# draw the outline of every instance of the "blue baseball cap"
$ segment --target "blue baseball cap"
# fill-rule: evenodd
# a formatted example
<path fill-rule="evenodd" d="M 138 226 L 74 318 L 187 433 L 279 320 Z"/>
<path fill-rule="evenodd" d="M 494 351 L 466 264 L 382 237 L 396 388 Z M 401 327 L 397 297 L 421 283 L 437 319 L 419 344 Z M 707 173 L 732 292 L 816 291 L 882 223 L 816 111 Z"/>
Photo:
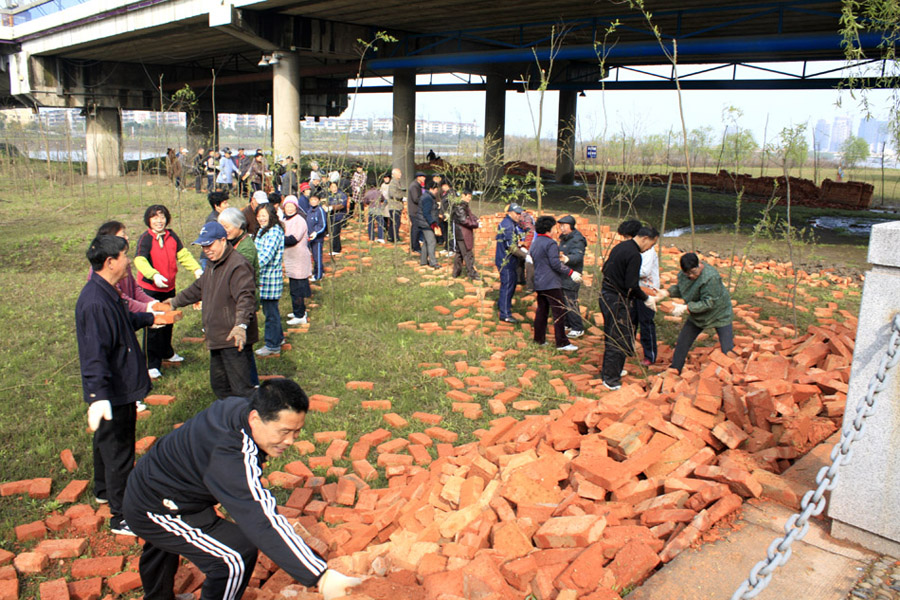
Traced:
<path fill-rule="evenodd" d="M 227 234 L 223 226 L 216 221 L 212 221 L 205 224 L 202 229 L 198 238 L 192 244 L 203 246 L 209 246 L 214 242 L 221 239 L 227 238 Z"/>

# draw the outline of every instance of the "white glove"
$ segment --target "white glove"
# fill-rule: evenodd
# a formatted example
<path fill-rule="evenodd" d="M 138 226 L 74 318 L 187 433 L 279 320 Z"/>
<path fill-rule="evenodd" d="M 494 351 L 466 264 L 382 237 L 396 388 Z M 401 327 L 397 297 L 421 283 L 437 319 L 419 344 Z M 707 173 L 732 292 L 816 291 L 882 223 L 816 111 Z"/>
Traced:
<path fill-rule="evenodd" d="M 161 273 L 157 273 L 153 275 L 153 281 L 155 286 L 159 288 L 163 288 L 167 287 L 168 279 L 160 274 Z"/>
<path fill-rule="evenodd" d="M 560 255 L 560 260 L 563 264 L 567 264 L 569 261 L 569 257 L 563 254 Z"/>
<path fill-rule="evenodd" d="M 529 254 L 527 254 L 525 258 L 525 260 L 526 264 L 530 264 L 532 265 L 534 264 L 532 256 Z"/>
<path fill-rule="evenodd" d="M 203 273 L 203 272 L 202 268 L 198 268 L 198 269 L 194 271 L 194 275 L 198 280 Z"/>
<path fill-rule="evenodd" d="M 672 315 L 678 317 L 682 316 L 686 311 L 687 313 L 688 308 L 686 304 L 676 304 L 672 311 Z"/>
<path fill-rule="evenodd" d="M 88 409 L 88 423 L 91 431 L 95 431 L 99 428 L 101 420 L 112 420 L 111 402 L 107 400 L 99 400 L 91 403 Z"/>
<path fill-rule="evenodd" d="M 570 275 L 571 279 L 576 283 L 581 283 L 583 279 L 583 278 L 582 274 L 578 272 L 573 270 L 571 274 Z"/>
<path fill-rule="evenodd" d="M 332 569 L 327 569 L 320 579 L 318 585 L 319 592 L 323 595 L 324 600 L 331 600 L 345 596 L 349 587 L 350 588 L 358 585 L 363 581 L 359 578 L 346 576 L 339 572 Z"/>
<path fill-rule="evenodd" d="M 659 291 L 658 289 L 656 296 L 657 302 L 666 298 L 670 296 L 668 290 L 664 289 L 660 289 Z"/>
<path fill-rule="evenodd" d="M 657 308 L 657 302 L 655 296 L 648 296 L 647 300 L 645 300 L 644 305 L 648 308 L 655 312 L 656 312 Z"/>

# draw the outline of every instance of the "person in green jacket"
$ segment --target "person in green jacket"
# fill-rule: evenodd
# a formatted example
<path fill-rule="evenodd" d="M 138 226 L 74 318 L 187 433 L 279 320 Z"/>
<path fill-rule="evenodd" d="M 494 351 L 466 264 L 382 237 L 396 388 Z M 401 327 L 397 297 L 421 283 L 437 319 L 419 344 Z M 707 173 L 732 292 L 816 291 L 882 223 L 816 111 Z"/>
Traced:
<path fill-rule="evenodd" d="M 671 366 L 680 373 L 682 369 L 689 350 L 700 333 L 707 328 L 715 328 L 717 333 L 722 353 L 726 353 L 734 348 L 732 323 L 734 318 L 730 295 L 717 270 L 708 264 L 700 262 L 695 253 L 686 253 L 680 257 L 681 270 L 676 284 L 658 294 L 657 301 L 668 296 L 684 299 L 685 303 L 676 305 L 672 313 L 675 317 L 687 313 L 688 317 L 678 337 Z"/>

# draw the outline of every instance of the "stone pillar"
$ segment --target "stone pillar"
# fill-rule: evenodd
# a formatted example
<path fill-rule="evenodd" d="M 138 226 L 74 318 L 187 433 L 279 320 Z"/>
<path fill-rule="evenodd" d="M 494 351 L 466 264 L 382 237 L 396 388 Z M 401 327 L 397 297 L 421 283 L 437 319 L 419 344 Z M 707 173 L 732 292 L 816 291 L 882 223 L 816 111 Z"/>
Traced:
<path fill-rule="evenodd" d="M 877 396 L 876 412 L 867 419 L 863 438 L 854 443 L 852 461 L 841 468 L 838 484 L 831 494 L 828 513 L 833 520 L 831 533 L 834 537 L 851 541 L 883 554 L 900 556 L 900 521 L 897 517 L 900 504 L 900 455 L 897 451 L 900 441 L 900 364 L 888 372 L 885 389 Z M 873 226 L 870 238 L 868 260 L 873 269 L 866 273 L 860 310 L 844 420 L 855 418 L 857 403 L 864 397 L 870 380 L 877 369 L 890 335 L 890 322 L 900 309 L 900 220 Z"/>
<path fill-rule="evenodd" d="M 412 180 L 414 172 L 414 158 L 416 131 L 415 126 L 415 71 L 410 69 L 398 70 L 394 73 L 393 92 L 393 121 L 392 144 L 392 167 L 402 169 L 403 183 L 405 185 Z"/>
<path fill-rule="evenodd" d="M 506 77 L 498 75 L 488 75 L 486 82 L 485 111 L 484 153 L 486 172 L 486 188 L 491 188 L 498 185 L 504 174 L 503 170 L 505 143 L 505 111 Z"/>
<path fill-rule="evenodd" d="M 574 153 L 577 95 L 577 91 L 561 90 L 559 94 L 559 102 L 556 169 L 556 182 L 568 185 L 574 183 L 575 166 Z"/>
<path fill-rule="evenodd" d="M 187 125 L 187 146 L 192 155 L 197 149 L 201 147 L 207 151 L 217 148 L 217 135 L 218 131 L 212 110 L 204 110 L 200 109 L 195 116 Z"/>
<path fill-rule="evenodd" d="M 273 72 L 273 118 L 272 123 L 273 149 L 275 157 L 292 155 L 299 162 L 300 152 L 300 75 L 297 55 L 292 53 L 285 53 L 278 63 L 272 66 Z"/>
<path fill-rule="evenodd" d="M 86 152 L 87 172 L 88 176 L 102 179 L 120 176 L 123 172 L 122 133 L 121 115 L 118 108 L 107 108 L 96 107 L 87 109 L 86 126 Z"/>

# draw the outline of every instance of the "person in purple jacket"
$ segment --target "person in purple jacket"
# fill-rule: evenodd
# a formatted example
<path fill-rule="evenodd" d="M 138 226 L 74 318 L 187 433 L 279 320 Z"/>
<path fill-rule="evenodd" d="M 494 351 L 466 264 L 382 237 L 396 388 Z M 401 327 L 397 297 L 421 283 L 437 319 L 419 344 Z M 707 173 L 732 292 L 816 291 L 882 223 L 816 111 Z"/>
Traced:
<path fill-rule="evenodd" d="M 555 340 L 557 350 L 568 352 L 576 351 L 578 347 L 570 343 L 565 333 L 566 313 L 567 309 L 563 298 L 561 278 L 570 278 L 578 284 L 581 280 L 581 274 L 563 265 L 559 258 L 560 253 L 558 243 L 549 235 L 556 223 L 555 217 L 545 215 L 538 218 L 535 225 L 536 235 L 530 247 L 526 262 L 532 262 L 534 269 L 534 288 L 537 294 L 537 306 L 534 325 L 534 341 L 541 345 L 545 345 L 548 312 L 552 312 L 554 324 Z"/>

